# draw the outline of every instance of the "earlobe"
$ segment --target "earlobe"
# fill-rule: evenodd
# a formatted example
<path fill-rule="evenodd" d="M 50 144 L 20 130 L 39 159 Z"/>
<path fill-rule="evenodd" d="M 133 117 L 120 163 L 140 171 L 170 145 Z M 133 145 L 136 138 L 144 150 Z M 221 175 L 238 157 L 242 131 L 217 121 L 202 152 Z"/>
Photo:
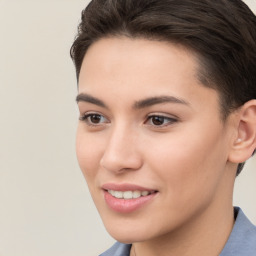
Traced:
<path fill-rule="evenodd" d="M 237 135 L 232 145 L 232 148 L 229 155 L 229 161 L 235 163 L 240 163 L 244 162 L 249 159 L 252 155 L 256 147 L 256 100 L 252 100 L 247 102 L 239 109 L 237 117 L 239 118 L 238 122 L 237 131 Z"/>

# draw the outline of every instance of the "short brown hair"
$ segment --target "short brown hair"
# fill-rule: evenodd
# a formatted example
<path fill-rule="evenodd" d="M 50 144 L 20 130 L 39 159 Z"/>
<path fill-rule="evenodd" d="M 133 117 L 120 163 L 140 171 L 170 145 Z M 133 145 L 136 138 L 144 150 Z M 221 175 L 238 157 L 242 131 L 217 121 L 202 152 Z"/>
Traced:
<path fill-rule="evenodd" d="M 173 42 L 180 44 L 194 52 L 198 58 L 200 65 L 198 76 L 203 85 L 214 89 L 218 91 L 220 96 L 220 101 L 221 113 L 225 119 L 231 111 L 241 106 L 246 102 L 252 99 L 256 99 L 256 17 L 244 2 L 239 0 L 145 0 L 92 0 L 82 13 L 81 23 L 78 28 L 78 34 L 71 48 L 71 56 L 74 62 L 78 79 L 83 59 L 89 47 L 96 41 L 102 38 L 112 36 L 125 36 L 135 38 L 145 38 L 151 40 L 159 40 Z M 239 164 L 237 174 L 242 170 L 243 164 Z"/>

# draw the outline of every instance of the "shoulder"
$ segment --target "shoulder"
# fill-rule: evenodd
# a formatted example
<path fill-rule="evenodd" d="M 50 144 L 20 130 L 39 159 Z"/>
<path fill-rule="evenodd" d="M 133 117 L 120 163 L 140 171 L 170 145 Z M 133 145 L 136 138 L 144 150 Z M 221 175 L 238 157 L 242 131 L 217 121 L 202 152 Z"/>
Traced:
<path fill-rule="evenodd" d="M 131 245 L 129 244 L 124 244 L 117 242 L 112 246 L 112 247 L 103 253 L 98 256 L 129 256 L 130 254 Z"/>
<path fill-rule="evenodd" d="M 237 216 L 236 219 L 235 224 L 226 245 L 220 255 L 221 256 L 239 256 L 241 255 L 246 256 L 250 256 L 255 255 L 256 249 L 256 228 L 245 215 L 241 209 L 239 208 L 235 208 L 235 212 Z"/>

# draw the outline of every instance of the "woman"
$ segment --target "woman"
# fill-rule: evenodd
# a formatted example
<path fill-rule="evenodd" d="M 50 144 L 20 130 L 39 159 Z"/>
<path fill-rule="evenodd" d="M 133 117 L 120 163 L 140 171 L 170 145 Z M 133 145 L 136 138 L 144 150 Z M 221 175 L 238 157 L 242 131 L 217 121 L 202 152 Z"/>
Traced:
<path fill-rule="evenodd" d="M 118 242 L 102 255 L 106 256 L 197 255 L 217 256 L 236 255 L 250 256 L 256 253 L 256 230 L 240 209 L 232 207 L 232 195 L 235 178 L 241 171 L 245 162 L 253 153 L 256 147 L 256 17 L 242 1 L 220 0 L 213 1 L 209 0 L 93 0 L 83 12 L 78 34 L 70 52 L 76 67 L 79 91 L 77 98 L 80 114 L 80 120 L 77 133 L 77 154 L 79 163 L 87 182 L 93 199 L 107 230 Z"/>

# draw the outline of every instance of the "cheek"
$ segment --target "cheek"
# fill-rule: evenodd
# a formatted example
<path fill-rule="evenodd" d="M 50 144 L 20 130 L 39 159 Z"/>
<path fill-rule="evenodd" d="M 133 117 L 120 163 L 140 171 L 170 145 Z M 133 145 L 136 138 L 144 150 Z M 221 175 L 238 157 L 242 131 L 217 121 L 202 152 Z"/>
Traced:
<path fill-rule="evenodd" d="M 76 152 L 79 165 L 88 183 L 88 181 L 92 178 L 96 176 L 99 165 L 99 164 L 103 150 L 103 148 L 101 151 L 102 145 L 102 144 L 98 138 L 94 136 L 85 133 L 81 127 L 78 127 L 76 141 Z"/>
<path fill-rule="evenodd" d="M 148 152 L 151 169 L 156 171 L 158 178 L 164 181 L 164 188 L 165 190 L 174 194 L 179 198 L 184 195 L 184 198 L 191 198 L 193 194 L 198 193 L 198 196 L 203 196 L 202 191 L 208 191 L 212 193 L 211 188 L 214 189 L 226 164 L 225 155 L 225 149 L 221 132 L 211 133 L 198 130 L 201 132 L 192 134 L 188 131 L 184 131 L 180 136 L 177 134 L 172 135 L 157 143 L 158 146 L 154 146 L 154 152 Z M 149 150 L 153 147 L 147 147 Z"/>

